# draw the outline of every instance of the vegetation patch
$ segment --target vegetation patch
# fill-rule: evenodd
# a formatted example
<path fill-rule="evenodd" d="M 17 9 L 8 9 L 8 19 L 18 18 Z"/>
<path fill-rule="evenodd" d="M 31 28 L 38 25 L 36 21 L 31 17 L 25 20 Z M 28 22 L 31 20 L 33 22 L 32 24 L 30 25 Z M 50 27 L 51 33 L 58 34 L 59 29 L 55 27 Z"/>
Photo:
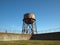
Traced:
<path fill-rule="evenodd" d="M 58 40 L 24 40 L 20 41 L 0 41 L 0 45 L 60 45 L 60 41 Z"/>

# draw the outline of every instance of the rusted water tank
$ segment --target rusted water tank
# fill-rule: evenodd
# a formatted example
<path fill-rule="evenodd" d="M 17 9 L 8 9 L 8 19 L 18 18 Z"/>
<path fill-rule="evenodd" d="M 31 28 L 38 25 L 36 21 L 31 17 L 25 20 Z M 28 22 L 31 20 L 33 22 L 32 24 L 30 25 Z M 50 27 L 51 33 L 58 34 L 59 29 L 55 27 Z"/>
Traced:
<path fill-rule="evenodd" d="M 31 13 L 26 13 L 24 16 L 24 17 L 23 21 L 27 24 L 33 24 L 35 20 L 35 15 Z"/>
<path fill-rule="evenodd" d="M 26 13 L 25 15 L 24 13 L 23 21 L 22 34 L 37 34 L 36 23 L 35 15 L 32 13 Z"/>

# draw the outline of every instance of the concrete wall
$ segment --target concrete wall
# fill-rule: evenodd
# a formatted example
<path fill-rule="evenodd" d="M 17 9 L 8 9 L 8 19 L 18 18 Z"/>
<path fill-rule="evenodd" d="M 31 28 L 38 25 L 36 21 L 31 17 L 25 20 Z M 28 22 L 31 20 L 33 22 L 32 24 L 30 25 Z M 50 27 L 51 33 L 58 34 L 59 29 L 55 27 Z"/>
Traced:
<path fill-rule="evenodd" d="M 0 41 L 6 41 L 17 40 L 28 40 L 32 37 L 31 36 L 30 34 L 17 34 L 5 33 L 0 33 Z"/>
<path fill-rule="evenodd" d="M 8 33 L 0 33 L 0 41 L 7 41 L 20 40 L 60 40 L 60 32 L 55 32 L 57 33 L 51 33 L 39 34 L 33 34 L 35 35 L 27 34 L 20 34 Z"/>
<path fill-rule="evenodd" d="M 53 32 L 55 33 L 51 33 L 39 34 L 35 34 L 31 36 L 30 40 L 60 40 L 60 32 Z"/>

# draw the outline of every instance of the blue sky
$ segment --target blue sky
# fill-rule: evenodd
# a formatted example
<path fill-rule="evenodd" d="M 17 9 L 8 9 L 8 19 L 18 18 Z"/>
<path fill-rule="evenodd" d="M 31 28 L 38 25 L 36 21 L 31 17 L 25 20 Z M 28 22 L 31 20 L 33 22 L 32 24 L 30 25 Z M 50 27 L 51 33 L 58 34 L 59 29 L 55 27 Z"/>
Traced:
<path fill-rule="evenodd" d="M 6 30 L 9 32 L 17 32 L 17 33 L 21 32 L 22 28 L 22 26 L 23 22 L 22 22 L 24 14 L 27 13 L 34 13 L 36 17 L 36 23 L 38 32 L 42 33 L 45 32 L 43 33 L 52 32 L 60 31 L 59 29 L 57 30 L 53 30 L 53 29 L 57 28 L 60 28 L 60 0 L 0 0 L 0 31 L 4 32 Z M 52 30 L 50 30 L 51 28 Z"/>

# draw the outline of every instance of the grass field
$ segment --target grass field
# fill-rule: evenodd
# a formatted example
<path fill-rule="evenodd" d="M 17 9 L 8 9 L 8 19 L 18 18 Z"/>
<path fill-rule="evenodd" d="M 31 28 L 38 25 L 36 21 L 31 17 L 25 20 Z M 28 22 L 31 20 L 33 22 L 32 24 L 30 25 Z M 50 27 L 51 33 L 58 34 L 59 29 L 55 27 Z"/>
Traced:
<path fill-rule="evenodd" d="M 0 41 L 0 45 L 60 45 L 60 41 L 58 40 L 25 40 L 21 41 Z"/>

